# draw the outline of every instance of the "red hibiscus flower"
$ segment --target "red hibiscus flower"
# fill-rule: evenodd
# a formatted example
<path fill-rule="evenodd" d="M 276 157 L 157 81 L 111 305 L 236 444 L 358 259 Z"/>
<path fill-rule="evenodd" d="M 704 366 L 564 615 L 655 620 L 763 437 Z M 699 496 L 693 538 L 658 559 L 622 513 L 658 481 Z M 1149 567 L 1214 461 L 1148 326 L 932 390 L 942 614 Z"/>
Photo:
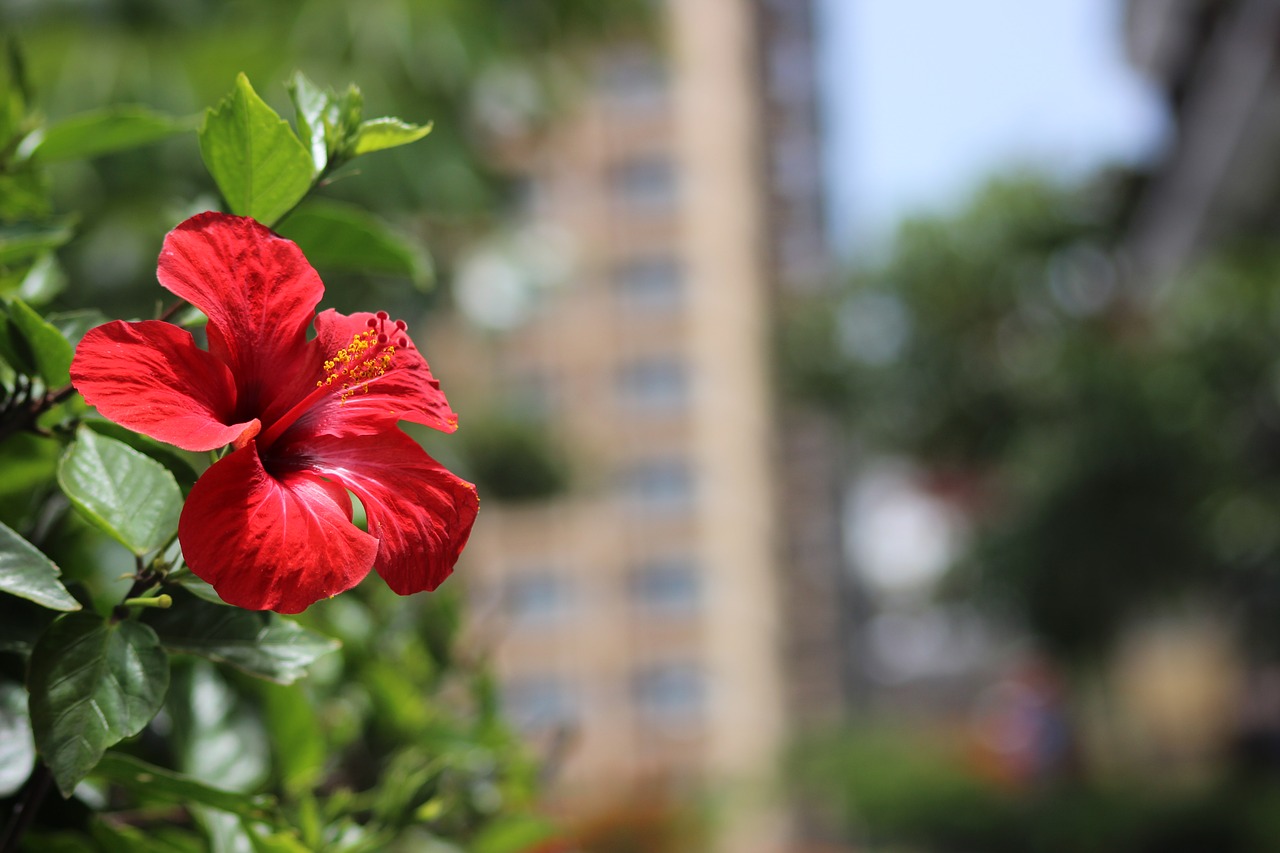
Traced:
<path fill-rule="evenodd" d="M 423 357 L 408 339 L 403 321 L 390 321 L 386 314 L 314 312 L 323 292 L 322 283 L 297 246 L 251 219 L 207 212 L 185 221 L 166 236 L 157 273 L 162 286 L 207 314 L 208 351 L 200 349 L 187 331 L 163 321 L 111 322 L 91 330 L 79 344 L 71 370 L 74 386 L 103 416 L 143 434 L 194 452 L 234 446 L 195 483 L 180 516 L 179 537 L 186 563 L 229 604 L 293 614 L 356 585 L 373 567 L 399 595 L 435 589 L 449 574 L 466 542 L 479 506 L 474 487 L 445 470 L 396 426 L 403 419 L 452 433 L 458 422 Z M 368 520 L 368 533 L 353 525 L 349 490 L 361 500 Z M 316 336 L 308 341 L 307 330 L 314 320 Z"/>

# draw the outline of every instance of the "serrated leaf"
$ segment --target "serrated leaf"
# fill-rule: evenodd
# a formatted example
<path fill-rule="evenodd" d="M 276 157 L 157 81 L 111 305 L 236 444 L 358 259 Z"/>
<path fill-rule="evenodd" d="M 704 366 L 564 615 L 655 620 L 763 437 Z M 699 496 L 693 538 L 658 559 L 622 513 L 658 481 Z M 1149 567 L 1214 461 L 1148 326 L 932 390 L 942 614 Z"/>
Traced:
<path fill-rule="evenodd" d="M 51 125 L 41 133 L 27 137 L 19 150 L 19 156 L 34 156 L 44 162 L 89 158 L 144 145 L 194 128 L 195 120 L 176 118 L 138 105 L 121 105 L 70 116 Z"/>
<path fill-rule="evenodd" d="M 8 305 L 11 345 L 20 349 L 25 345 L 25 354 L 29 352 L 31 364 L 48 387 L 59 387 L 70 382 L 69 370 L 74 353 L 74 348 L 58 329 L 47 321 L 20 299 L 12 299 Z M 15 331 L 21 336 L 21 343 L 15 335 Z"/>
<path fill-rule="evenodd" d="M 8 797 L 20 789 L 29 776 L 35 764 L 35 749 L 28 712 L 26 691 L 17 683 L 3 681 L 0 685 L 0 798 Z"/>
<path fill-rule="evenodd" d="M 59 462 L 57 473 L 58 483 L 77 510 L 89 521 L 141 557 L 166 544 L 176 533 L 183 498 L 173 474 L 160 463 L 119 441 L 100 435 L 82 425 L 77 431 L 75 441 L 69 446 Z"/>
<path fill-rule="evenodd" d="M 351 157 L 408 144 L 418 140 L 429 134 L 433 124 L 417 125 L 408 123 L 396 118 L 387 117 L 370 120 L 360 123 L 351 146 Z"/>
<path fill-rule="evenodd" d="M 233 666 L 251 675 L 283 684 L 290 684 L 305 675 L 307 667 L 318 658 L 339 648 L 339 642 L 307 630 L 294 621 L 270 612 L 245 610 L 215 605 L 176 590 L 172 609 L 149 611 L 143 618 L 156 632 L 170 652 L 191 654 Z"/>
<path fill-rule="evenodd" d="M 195 803 L 249 818 L 258 818 L 274 805 L 270 796 L 241 793 L 214 786 L 180 773 L 153 765 L 132 757 L 114 752 L 106 752 L 92 774 L 115 783 L 131 791 L 138 796 L 160 801 L 184 805 Z"/>
<path fill-rule="evenodd" d="M 64 797 L 69 797 L 78 783 L 97 765 L 107 748 L 123 739 L 139 733 L 161 707 L 169 678 L 168 658 L 151 628 L 135 621 L 105 622 L 95 614 L 84 612 L 59 617 L 38 641 L 30 659 L 28 681 L 31 714 L 36 746 Z"/>
<path fill-rule="evenodd" d="M 35 256 L 47 251 L 57 248 L 70 240 L 74 234 L 71 224 L 65 221 L 41 224 L 23 223 L 0 225 L 0 264 L 10 264 L 18 260 Z"/>
<path fill-rule="evenodd" d="M 349 271 L 407 276 L 419 289 L 425 288 L 431 280 L 431 266 L 427 254 L 419 244 L 396 232 L 383 220 L 353 205 L 329 201 L 315 201 L 301 207 L 288 217 L 279 229 L 280 233 L 297 243 L 313 265 L 322 270 L 327 268 Z"/>
<path fill-rule="evenodd" d="M 81 609 L 81 605 L 70 594 L 58 579 L 61 573 L 57 566 L 38 549 L 6 525 L 0 522 L 0 590 L 31 601 L 53 610 L 74 611 Z"/>
<path fill-rule="evenodd" d="M 233 213 L 252 217 L 269 226 L 273 225 L 309 192 L 315 172 L 310 152 L 303 145 L 287 122 L 259 97 L 244 74 L 240 74 L 231 93 L 207 113 L 199 132 L 199 142 L 202 158 Z"/>

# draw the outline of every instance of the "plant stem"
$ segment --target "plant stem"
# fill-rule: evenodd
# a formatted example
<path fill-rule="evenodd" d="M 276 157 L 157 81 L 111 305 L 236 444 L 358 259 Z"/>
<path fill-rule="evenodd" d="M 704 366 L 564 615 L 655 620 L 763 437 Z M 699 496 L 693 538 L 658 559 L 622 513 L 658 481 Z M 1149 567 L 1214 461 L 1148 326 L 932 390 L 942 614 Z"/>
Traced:
<path fill-rule="evenodd" d="M 169 321 L 183 308 L 189 304 L 186 300 L 178 299 L 164 310 L 157 319 L 163 321 Z"/>
<path fill-rule="evenodd" d="M 142 597 L 126 598 L 122 604 L 126 607 L 139 607 L 163 609 L 167 609 L 172 606 L 172 598 L 167 594 L 163 594 L 153 597 Z"/>
<path fill-rule="evenodd" d="M 0 853 L 15 853 L 19 843 L 35 816 L 48 792 L 52 782 L 52 774 L 43 762 L 39 762 L 33 771 L 22 799 L 15 807 L 0 839 Z"/>

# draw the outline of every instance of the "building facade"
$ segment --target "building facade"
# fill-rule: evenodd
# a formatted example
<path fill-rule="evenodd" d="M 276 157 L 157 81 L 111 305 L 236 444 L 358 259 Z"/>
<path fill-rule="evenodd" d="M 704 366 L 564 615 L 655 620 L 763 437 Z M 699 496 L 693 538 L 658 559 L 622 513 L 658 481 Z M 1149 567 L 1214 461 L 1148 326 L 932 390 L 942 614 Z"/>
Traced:
<path fill-rule="evenodd" d="M 733 791 L 721 847 L 739 852 L 784 850 L 788 827 L 777 806 L 758 806 L 795 717 L 840 704 L 838 472 L 831 456 L 835 436 L 813 418 L 793 412 L 775 384 L 772 357 L 780 299 L 820 288 L 825 280 L 811 9 L 808 0 L 700 0 L 666 4 L 658 43 L 626 43 L 598 58 L 590 91 L 542 137 L 509 139 L 497 156 L 521 187 L 519 214 L 503 247 L 478 252 L 458 270 L 457 301 L 491 326 L 484 330 L 448 319 L 433 339 L 433 358 L 465 420 L 470 388 L 541 423 L 569 452 L 572 486 L 560 497 L 525 505 L 487 501 L 459 573 L 470 585 L 476 627 L 491 647 L 510 719 L 526 732 L 551 769 L 550 790 L 571 808 L 591 808 L 656 784 L 668 791 Z"/>

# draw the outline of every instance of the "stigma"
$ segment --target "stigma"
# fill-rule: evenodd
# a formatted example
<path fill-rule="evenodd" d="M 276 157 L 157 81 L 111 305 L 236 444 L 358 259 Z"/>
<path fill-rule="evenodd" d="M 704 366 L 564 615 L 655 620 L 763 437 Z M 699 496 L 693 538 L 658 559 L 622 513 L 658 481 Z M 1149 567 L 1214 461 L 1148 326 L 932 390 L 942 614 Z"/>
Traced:
<path fill-rule="evenodd" d="M 402 319 L 391 323 L 386 312 L 381 311 L 367 321 L 367 328 L 353 335 L 352 340 L 323 363 L 324 377 L 316 382 L 317 387 L 336 387 L 342 404 L 354 393 L 368 393 L 369 384 L 391 368 L 397 350 L 412 347 L 404 333 L 407 327 Z"/>

